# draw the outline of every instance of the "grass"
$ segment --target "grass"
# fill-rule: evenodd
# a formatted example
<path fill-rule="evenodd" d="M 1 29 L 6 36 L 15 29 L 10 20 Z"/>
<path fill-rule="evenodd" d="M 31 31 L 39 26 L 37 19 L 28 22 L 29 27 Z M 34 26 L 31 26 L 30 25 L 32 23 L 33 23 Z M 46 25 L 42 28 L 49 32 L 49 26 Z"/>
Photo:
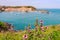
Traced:
<path fill-rule="evenodd" d="M 46 29 L 43 31 L 40 30 L 40 28 L 38 28 L 37 32 L 36 29 L 30 30 L 32 32 L 28 32 L 28 30 L 15 32 L 10 32 L 8 31 L 3 33 L 2 31 L 0 34 L 0 40 L 60 40 L 60 26 L 56 25 L 57 26 L 49 26 L 48 29 Z M 29 36 L 27 38 L 23 38 L 24 34 L 25 35 Z M 45 28 L 45 27 L 44 26 L 44 28 Z"/>
<path fill-rule="evenodd" d="M 0 32 L 0 40 L 60 40 L 60 25 L 54 25 L 46 27 L 47 26 L 43 26 L 43 28 L 42 28 L 38 25 L 38 21 L 37 19 L 35 26 L 35 28 L 34 29 L 30 29 L 30 25 L 28 25 L 27 29 L 26 29 L 23 31 L 19 31 L 15 32 L 11 31 L 11 32 L 8 31 L 4 32 Z M 2 21 L 0 24 L 2 24 L 2 27 L 3 25 Z M 45 30 L 42 30 L 43 29 Z"/>

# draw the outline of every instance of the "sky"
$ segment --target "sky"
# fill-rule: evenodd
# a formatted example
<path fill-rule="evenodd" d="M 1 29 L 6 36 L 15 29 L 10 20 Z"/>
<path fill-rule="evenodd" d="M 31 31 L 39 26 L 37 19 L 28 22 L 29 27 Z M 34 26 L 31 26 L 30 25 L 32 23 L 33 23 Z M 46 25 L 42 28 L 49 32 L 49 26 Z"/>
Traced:
<path fill-rule="evenodd" d="M 37 8 L 60 8 L 60 0 L 0 0 L 0 5 L 11 6 L 33 6 Z"/>

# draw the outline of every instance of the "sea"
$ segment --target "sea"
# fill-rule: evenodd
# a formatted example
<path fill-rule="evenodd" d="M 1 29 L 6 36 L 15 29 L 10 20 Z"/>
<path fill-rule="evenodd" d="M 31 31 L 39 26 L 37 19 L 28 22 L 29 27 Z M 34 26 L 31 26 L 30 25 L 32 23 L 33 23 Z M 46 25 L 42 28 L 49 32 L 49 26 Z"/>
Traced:
<path fill-rule="evenodd" d="M 24 30 L 26 26 L 27 28 L 30 23 L 31 28 L 32 30 L 35 26 L 36 19 L 38 19 L 38 23 L 40 24 L 40 20 L 43 20 L 43 26 L 56 25 L 60 24 L 60 9 L 43 9 L 49 11 L 49 13 L 45 13 L 37 12 L 14 12 L 16 11 L 10 12 L 0 12 L 0 21 L 9 23 L 14 26 L 14 30 Z"/>

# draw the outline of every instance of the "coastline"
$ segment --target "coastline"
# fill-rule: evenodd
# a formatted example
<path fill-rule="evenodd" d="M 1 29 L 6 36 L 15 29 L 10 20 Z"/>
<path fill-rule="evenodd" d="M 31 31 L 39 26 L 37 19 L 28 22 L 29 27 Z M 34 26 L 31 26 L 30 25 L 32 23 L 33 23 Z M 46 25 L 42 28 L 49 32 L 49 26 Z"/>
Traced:
<path fill-rule="evenodd" d="M 5 11 L 9 12 L 14 11 L 25 12 L 36 11 L 36 8 L 32 6 L 1 6 L 0 9 L 0 11 Z"/>
<path fill-rule="evenodd" d="M 41 10 L 43 9 L 39 10 L 36 8 L 32 6 L 0 6 L 0 12 L 36 12 L 45 13 L 49 13 L 49 11 L 47 10 Z"/>

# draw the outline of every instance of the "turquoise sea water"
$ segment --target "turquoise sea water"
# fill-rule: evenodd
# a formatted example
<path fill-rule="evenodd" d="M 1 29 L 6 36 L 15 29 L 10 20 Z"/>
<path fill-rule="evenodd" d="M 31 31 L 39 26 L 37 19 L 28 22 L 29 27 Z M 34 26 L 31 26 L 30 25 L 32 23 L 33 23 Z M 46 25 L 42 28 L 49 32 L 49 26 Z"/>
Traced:
<path fill-rule="evenodd" d="M 30 12 L 26 13 L 22 12 L 0 12 L 0 21 L 11 23 L 14 27 L 15 30 L 24 30 L 25 26 L 28 26 L 26 25 L 31 24 L 31 28 L 34 28 L 34 24 L 37 17 L 39 21 L 39 24 L 41 19 L 42 21 L 43 19 L 44 23 L 45 26 L 49 25 L 53 25 L 60 24 L 60 9 L 47 9 L 50 13 L 49 14 L 45 14 L 38 12 Z"/>

